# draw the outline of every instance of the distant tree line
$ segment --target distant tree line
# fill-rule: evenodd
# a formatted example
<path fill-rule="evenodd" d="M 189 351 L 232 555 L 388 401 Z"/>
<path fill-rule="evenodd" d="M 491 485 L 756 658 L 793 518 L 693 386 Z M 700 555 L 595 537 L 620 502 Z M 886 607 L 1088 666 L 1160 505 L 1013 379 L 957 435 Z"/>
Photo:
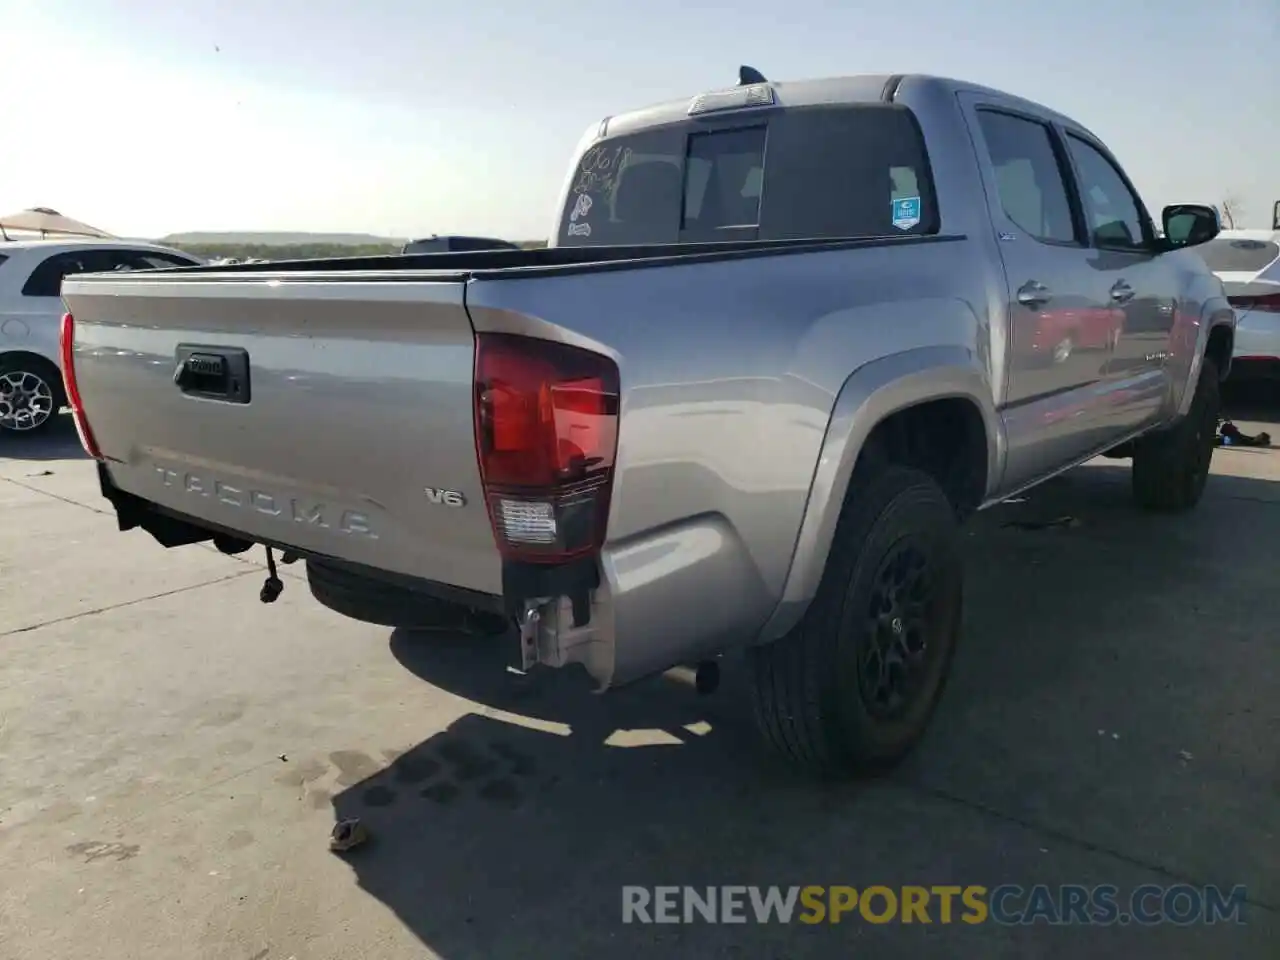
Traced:
<path fill-rule="evenodd" d="M 378 256 L 398 253 L 401 247 L 391 244 L 375 244 L 353 245 L 320 242 L 316 243 L 288 244 L 187 243 L 177 242 L 173 247 L 208 260 L 231 258 L 239 260 L 257 259 L 274 261 L 342 257 Z M 520 246 L 526 249 L 546 247 L 546 240 L 520 241 Z"/>

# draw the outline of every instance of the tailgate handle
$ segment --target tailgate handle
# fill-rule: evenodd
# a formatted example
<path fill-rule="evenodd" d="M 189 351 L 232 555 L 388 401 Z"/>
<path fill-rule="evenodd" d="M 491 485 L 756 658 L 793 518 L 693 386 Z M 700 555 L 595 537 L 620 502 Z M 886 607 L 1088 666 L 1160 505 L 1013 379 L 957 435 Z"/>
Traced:
<path fill-rule="evenodd" d="M 247 404 L 250 400 L 249 360 L 247 352 L 243 348 L 212 347 L 190 344 L 179 344 L 176 353 L 177 364 L 172 380 L 182 393 L 196 398 L 234 403 Z"/>

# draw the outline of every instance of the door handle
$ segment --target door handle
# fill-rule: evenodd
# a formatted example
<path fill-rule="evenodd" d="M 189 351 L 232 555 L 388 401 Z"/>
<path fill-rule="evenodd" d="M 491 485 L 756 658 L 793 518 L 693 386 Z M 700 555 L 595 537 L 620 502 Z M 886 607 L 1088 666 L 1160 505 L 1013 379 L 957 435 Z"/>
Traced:
<path fill-rule="evenodd" d="M 1018 289 L 1016 296 L 1018 303 L 1029 308 L 1037 308 L 1042 306 L 1050 300 L 1051 296 L 1049 289 L 1043 284 L 1035 280 L 1031 280 Z"/>
<path fill-rule="evenodd" d="M 1110 288 L 1110 296 L 1112 300 L 1117 303 L 1125 303 L 1133 298 L 1134 292 L 1131 286 L 1125 280 L 1119 280 Z"/>

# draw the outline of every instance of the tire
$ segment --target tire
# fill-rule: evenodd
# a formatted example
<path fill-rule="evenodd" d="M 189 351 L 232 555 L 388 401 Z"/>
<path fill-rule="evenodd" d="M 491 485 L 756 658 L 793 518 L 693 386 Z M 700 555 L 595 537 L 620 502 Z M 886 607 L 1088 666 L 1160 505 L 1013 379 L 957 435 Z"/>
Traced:
<path fill-rule="evenodd" d="M 802 621 L 784 638 L 748 651 L 757 723 L 766 742 L 790 764 L 807 773 L 823 777 L 880 772 L 893 766 L 907 755 L 923 735 L 945 687 L 960 630 L 963 576 L 958 523 L 953 506 L 931 476 L 914 469 L 869 463 L 856 468 L 820 586 Z M 914 556 L 932 576 L 932 589 L 925 589 L 915 607 L 925 618 L 914 625 L 908 607 L 890 608 L 880 588 L 895 571 L 905 571 Z M 878 642 L 903 643 L 898 651 L 917 663 L 914 685 L 906 690 L 896 711 L 871 674 L 885 675 Z M 912 650 L 922 639 L 923 650 Z"/>
<path fill-rule="evenodd" d="M 1132 478 L 1134 501 L 1143 509 L 1159 512 L 1183 512 L 1194 508 L 1201 499 L 1211 467 L 1220 409 L 1220 384 L 1217 364 L 1207 356 L 1203 361 L 1190 409 L 1187 415 L 1170 428 L 1137 441 L 1134 448 Z"/>
<path fill-rule="evenodd" d="M 308 585 L 314 598 L 330 610 L 355 620 L 381 626 L 410 629 L 453 629 L 498 634 L 505 632 L 508 624 L 505 618 L 491 613 L 475 611 L 459 604 L 450 603 L 407 588 L 362 575 L 332 564 L 308 560 L 306 566 Z"/>
<path fill-rule="evenodd" d="M 65 403 L 61 376 L 55 365 L 40 357 L 28 354 L 18 354 L 0 357 L 0 431 L 11 434 L 36 435 L 44 432 L 55 422 L 58 413 Z"/>

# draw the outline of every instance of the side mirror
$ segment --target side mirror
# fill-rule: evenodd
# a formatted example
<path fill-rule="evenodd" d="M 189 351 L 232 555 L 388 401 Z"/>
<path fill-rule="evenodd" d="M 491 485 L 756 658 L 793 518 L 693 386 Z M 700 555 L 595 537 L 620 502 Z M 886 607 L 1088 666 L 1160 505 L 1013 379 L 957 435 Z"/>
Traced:
<path fill-rule="evenodd" d="M 1273 218 L 1272 229 L 1280 232 L 1280 201 L 1278 201 L 1274 204 L 1273 211 Z"/>
<path fill-rule="evenodd" d="M 1216 207 L 1196 204 L 1178 204 L 1164 207 L 1162 220 L 1165 243 L 1169 248 L 1179 248 L 1201 244 L 1213 239 L 1221 232 L 1221 220 Z"/>

